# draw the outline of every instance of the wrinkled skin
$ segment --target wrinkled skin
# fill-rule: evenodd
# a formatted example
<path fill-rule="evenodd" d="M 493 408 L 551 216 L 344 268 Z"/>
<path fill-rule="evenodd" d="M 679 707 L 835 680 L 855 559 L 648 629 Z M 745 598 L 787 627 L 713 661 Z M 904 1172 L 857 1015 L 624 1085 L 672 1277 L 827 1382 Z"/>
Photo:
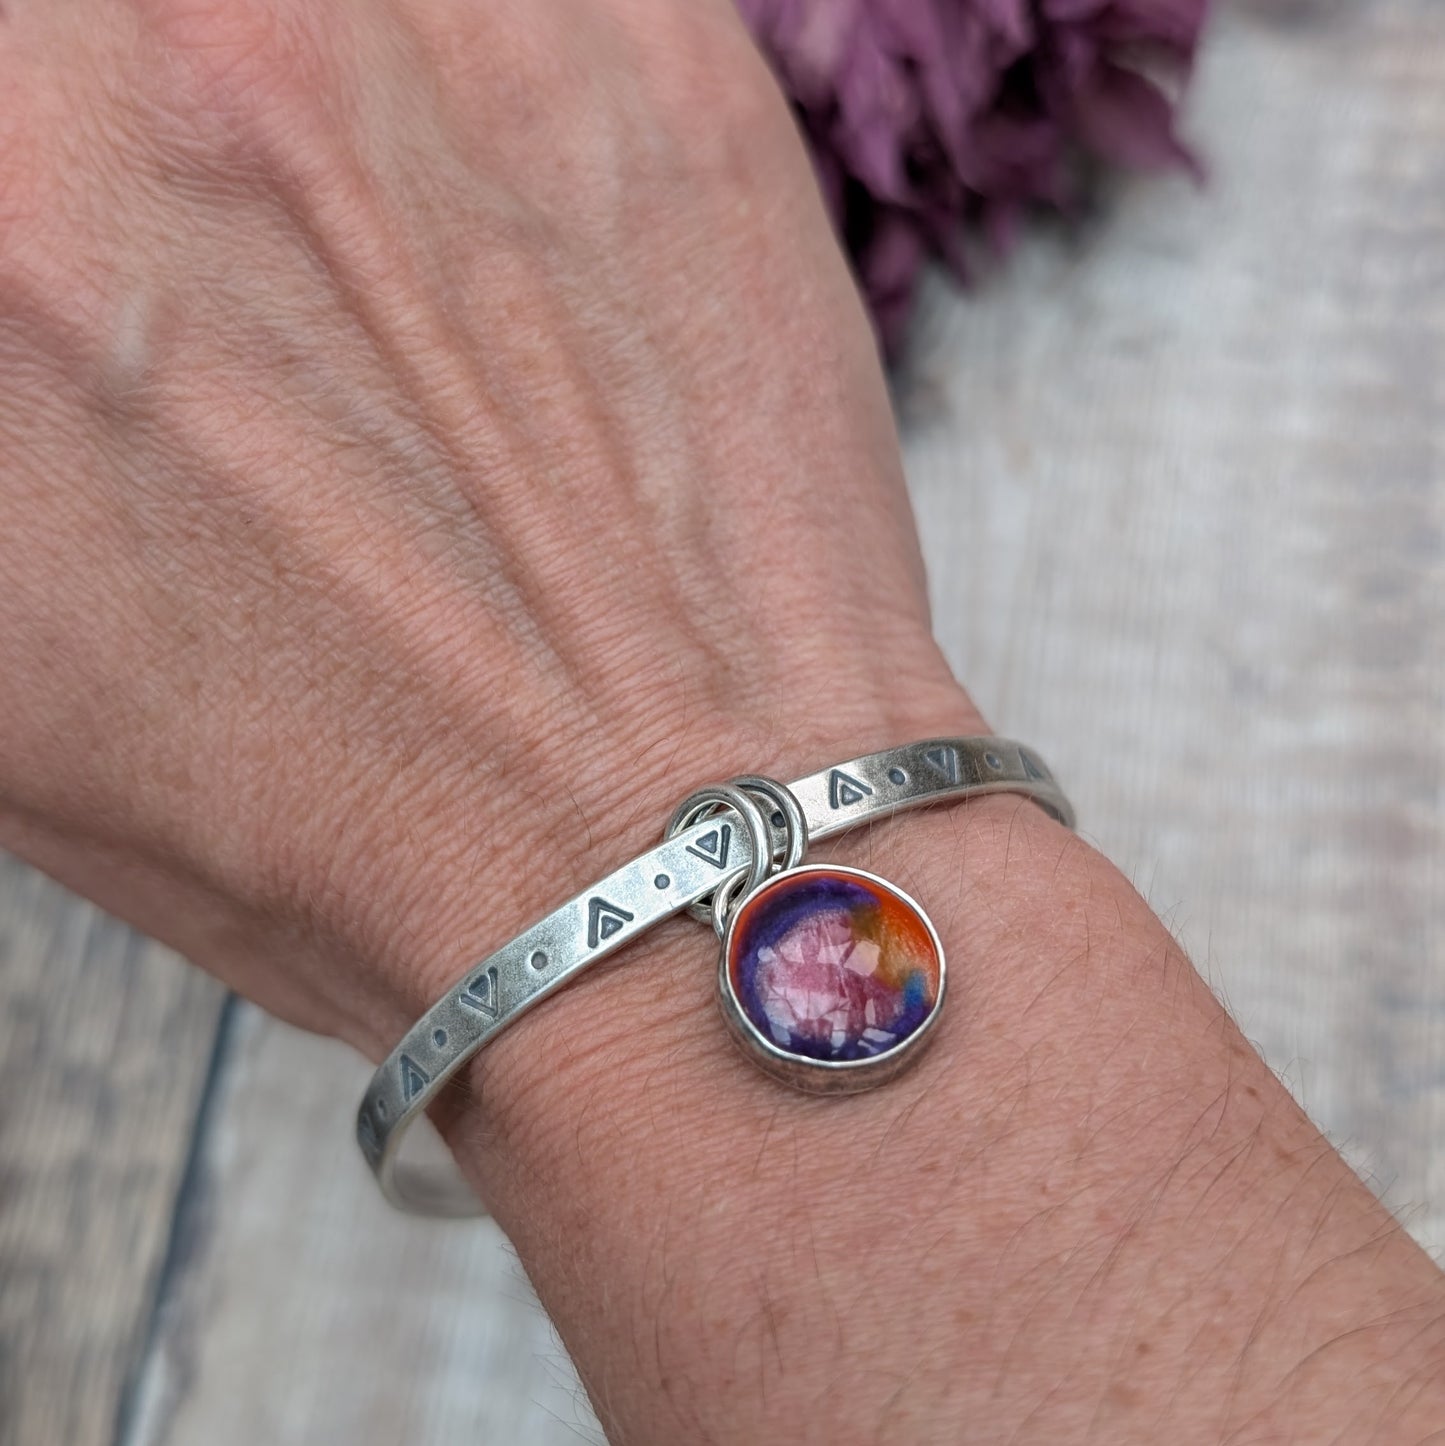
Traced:
<path fill-rule="evenodd" d="M 782 102 L 725 5 L 262 3 L 138 0 L 128 6 L 12 4 L 0 29 L 0 372 L 0 571 L 0 839 L 288 1018 L 378 1052 L 468 955 L 593 875 L 615 832 L 655 818 L 725 761 L 789 758 L 811 767 L 851 732 L 881 743 L 973 716 L 928 639 L 925 596 L 879 367 Z"/>

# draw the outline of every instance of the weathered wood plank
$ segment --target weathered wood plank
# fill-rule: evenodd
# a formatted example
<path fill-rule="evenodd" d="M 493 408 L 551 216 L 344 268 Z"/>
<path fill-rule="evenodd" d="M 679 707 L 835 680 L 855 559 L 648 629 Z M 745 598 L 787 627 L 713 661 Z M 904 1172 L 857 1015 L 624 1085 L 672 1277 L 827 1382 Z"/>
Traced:
<path fill-rule="evenodd" d="M 10 1446 L 104 1446 L 111 1441 L 118 1401 L 143 1343 L 156 1274 L 165 1255 L 170 1217 L 223 994 L 218 986 L 20 864 L 0 856 L 0 1440 Z"/>
<path fill-rule="evenodd" d="M 402 1216 L 382 1202 L 351 1139 L 355 1103 L 370 1071 L 344 1047 L 309 1038 L 247 1009 L 217 1101 L 216 1122 L 183 1232 L 193 1243 L 186 1267 L 174 1275 L 121 1446 L 286 1446 L 329 1441 L 354 1446 L 463 1441 L 569 1446 L 603 1440 L 568 1361 L 503 1237 L 491 1222 L 442 1224 Z"/>
<path fill-rule="evenodd" d="M 1079 235 L 1037 237 L 971 306 L 934 294 L 903 389 L 914 495 L 932 558 L 939 635 L 997 726 L 1036 740 L 1072 790 L 1086 828 L 1165 912 L 1250 1033 L 1335 1140 L 1384 1187 L 1423 1241 L 1445 1247 L 1445 193 L 1445 10 L 1427 0 L 1280 9 L 1265 1 L 1224 14 L 1205 58 L 1193 129 L 1205 141 L 1214 176 L 1202 194 L 1185 182 L 1121 186 Z"/>

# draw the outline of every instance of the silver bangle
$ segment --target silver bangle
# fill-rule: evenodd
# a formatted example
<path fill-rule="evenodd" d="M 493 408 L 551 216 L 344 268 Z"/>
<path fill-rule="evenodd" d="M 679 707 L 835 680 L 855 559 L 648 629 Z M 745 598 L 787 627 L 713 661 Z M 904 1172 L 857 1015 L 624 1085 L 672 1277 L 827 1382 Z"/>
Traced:
<path fill-rule="evenodd" d="M 652 926 L 686 909 L 712 920 L 723 942 L 719 971 L 720 1003 L 734 1037 L 768 1073 L 810 1091 L 853 1090 L 885 1081 L 916 1057 L 944 1001 L 942 945 L 922 909 L 893 885 L 857 870 L 802 864 L 808 843 L 911 807 L 1003 791 L 1026 795 L 1071 829 L 1074 811 L 1038 755 L 1005 738 L 935 738 L 853 759 L 786 785 L 755 776 L 700 790 L 678 806 L 663 842 L 568 901 L 466 972 L 412 1028 L 376 1072 L 359 1106 L 355 1135 L 386 1198 L 402 1208 L 435 1215 L 475 1215 L 480 1206 L 459 1175 L 418 1170 L 397 1156 L 409 1127 L 469 1059 L 531 1007 Z M 797 990 L 776 981 L 803 978 L 805 995 L 821 969 L 847 995 L 798 1017 Z"/>

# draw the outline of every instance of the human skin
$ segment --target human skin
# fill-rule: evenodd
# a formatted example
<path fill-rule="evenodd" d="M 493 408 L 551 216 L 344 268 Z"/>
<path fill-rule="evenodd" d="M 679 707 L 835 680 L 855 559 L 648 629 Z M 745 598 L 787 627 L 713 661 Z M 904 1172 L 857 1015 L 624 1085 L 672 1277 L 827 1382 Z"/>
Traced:
<path fill-rule="evenodd" d="M 0 27 L 0 841 L 285 1017 L 379 1057 L 458 971 L 655 837 L 676 798 L 715 778 L 759 769 L 783 778 L 912 737 L 985 728 L 930 639 L 924 580 L 874 347 L 782 101 L 722 0 L 414 0 L 6 0 Z M 759 1076 L 731 1048 L 712 1001 L 713 936 L 678 920 L 533 1013 L 480 1058 L 443 1113 L 458 1159 L 516 1245 L 615 1442 L 1416 1442 L 1445 1435 L 1445 1288 L 1440 1275 L 1297 1109 L 1127 882 L 1090 848 L 1020 800 L 994 799 L 899 820 L 817 851 L 888 875 L 930 909 L 953 965 L 948 1013 L 920 1067 L 880 1092 L 839 1101 L 801 1098 Z"/>

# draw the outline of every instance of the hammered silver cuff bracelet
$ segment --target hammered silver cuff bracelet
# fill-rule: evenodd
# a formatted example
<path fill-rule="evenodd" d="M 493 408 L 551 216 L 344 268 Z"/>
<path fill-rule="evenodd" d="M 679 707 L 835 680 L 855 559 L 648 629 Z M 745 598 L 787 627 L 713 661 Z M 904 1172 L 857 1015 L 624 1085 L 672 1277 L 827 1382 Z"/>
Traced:
<path fill-rule="evenodd" d="M 1022 793 L 1072 829 L 1074 812 L 1038 755 L 1005 738 L 934 738 L 847 761 L 787 785 L 756 775 L 695 791 L 676 808 L 662 842 L 561 906 L 472 968 L 420 1019 L 375 1073 L 357 1113 L 358 1145 L 388 1199 L 402 1208 L 440 1216 L 477 1214 L 478 1203 L 454 1170 L 432 1174 L 397 1158 L 408 1128 L 463 1065 L 525 1011 L 646 930 L 683 910 L 711 923 L 722 943 L 717 974 L 722 1015 L 742 1050 L 772 1077 L 812 1093 L 851 1092 L 887 1082 L 920 1055 L 944 1002 L 945 966 L 941 942 L 923 909 L 893 884 L 859 869 L 803 863 L 809 843 L 910 807 L 998 792 Z"/>

